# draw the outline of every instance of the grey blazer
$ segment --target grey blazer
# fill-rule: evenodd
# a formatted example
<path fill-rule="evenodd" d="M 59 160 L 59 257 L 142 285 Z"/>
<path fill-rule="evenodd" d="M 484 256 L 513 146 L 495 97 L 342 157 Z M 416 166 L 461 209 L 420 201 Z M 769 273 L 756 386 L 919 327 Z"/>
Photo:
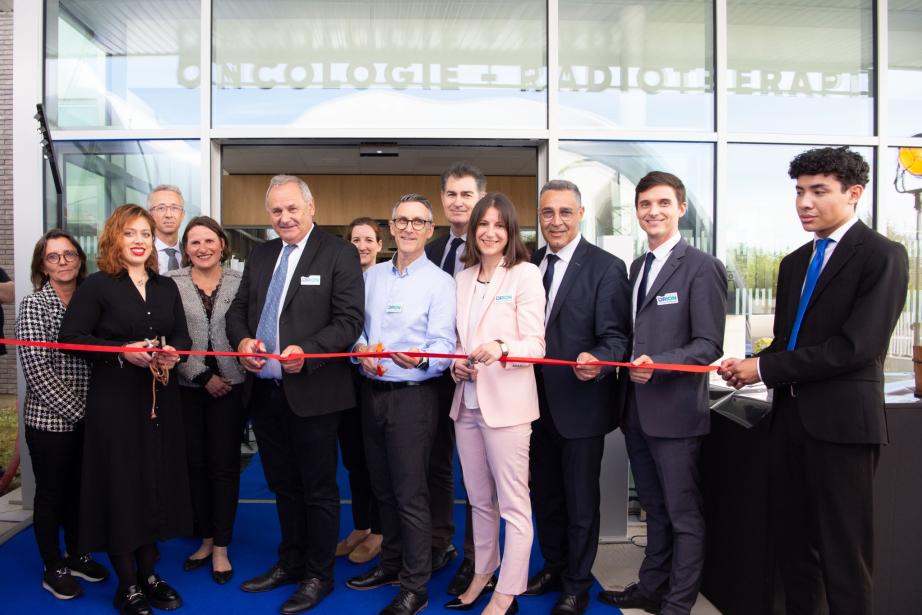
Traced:
<path fill-rule="evenodd" d="M 191 266 L 164 273 L 164 275 L 173 279 L 178 287 L 185 313 L 193 350 L 206 350 L 210 338 L 213 350 L 222 351 L 234 351 L 228 340 L 225 325 L 225 315 L 238 290 L 242 274 L 234 270 L 225 269 L 214 304 L 211 322 L 207 319 L 205 311 L 191 276 Z M 204 357 L 191 355 L 177 367 L 181 385 L 195 387 L 194 378 L 206 370 Z M 234 384 L 243 383 L 245 373 L 239 363 L 234 357 L 216 357 L 220 375 Z"/>
<path fill-rule="evenodd" d="M 718 259 L 691 246 L 683 238 L 677 244 L 650 287 L 636 315 L 633 338 L 633 356 L 649 355 L 655 363 L 671 363 L 708 365 L 722 356 L 728 290 L 726 270 Z M 648 383 L 633 385 L 642 430 L 645 434 L 656 437 L 688 437 L 704 435 L 710 431 L 708 375 L 669 371 L 656 371 Z M 630 269 L 631 289 L 635 286 L 643 261 L 642 257 L 633 262 Z"/>

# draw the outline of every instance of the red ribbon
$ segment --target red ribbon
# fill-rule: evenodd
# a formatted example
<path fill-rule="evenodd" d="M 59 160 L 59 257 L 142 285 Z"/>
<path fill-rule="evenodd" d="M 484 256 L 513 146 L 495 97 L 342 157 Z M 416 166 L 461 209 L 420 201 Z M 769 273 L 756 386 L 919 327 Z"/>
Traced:
<path fill-rule="evenodd" d="M 286 357 L 271 353 L 244 353 L 232 351 L 176 350 L 170 352 L 180 355 L 244 357 L 272 358 L 278 360 L 352 358 L 372 357 L 377 358 L 390 358 L 391 352 L 400 352 L 409 356 L 421 358 L 454 359 L 468 359 L 466 355 L 424 352 L 393 351 L 320 353 L 291 354 Z M 718 370 L 716 365 L 663 364 L 656 363 L 637 365 L 628 362 L 598 361 L 579 363 L 575 361 L 546 358 L 516 357 L 508 356 L 499 360 L 509 363 L 527 363 L 541 365 L 582 366 L 606 366 L 674 371 L 693 373 L 706 373 Z M 15 346 L 41 347 L 62 350 L 117 353 L 130 352 L 167 352 L 160 348 L 93 345 L 11 339 L 0 338 L 0 344 Z"/>

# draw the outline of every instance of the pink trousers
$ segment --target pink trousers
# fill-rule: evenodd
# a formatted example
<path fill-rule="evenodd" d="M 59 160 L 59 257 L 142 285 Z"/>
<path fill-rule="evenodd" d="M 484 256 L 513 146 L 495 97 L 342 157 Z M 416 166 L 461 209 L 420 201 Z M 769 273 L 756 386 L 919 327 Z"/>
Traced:
<path fill-rule="evenodd" d="M 500 567 L 499 533 L 501 517 L 506 523 L 502 563 L 496 591 L 505 594 L 518 595 L 526 590 L 530 555 L 533 539 L 532 512 L 528 483 L 531 424 L 527 423 L 510 427 L 492 428 L 486 425 L 478 409 L 468 409 L 462 403 L 455 425 L 456 443 L 463 471 L 464 482 L 473 511 L 473 535 L 475 550 L 475 573 L 490 574 Z"/>

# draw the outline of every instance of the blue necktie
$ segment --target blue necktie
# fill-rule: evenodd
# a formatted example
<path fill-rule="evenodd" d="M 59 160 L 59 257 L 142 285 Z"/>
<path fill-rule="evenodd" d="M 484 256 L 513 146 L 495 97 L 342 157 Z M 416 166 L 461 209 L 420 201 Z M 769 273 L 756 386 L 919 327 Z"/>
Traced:
<path fill-rule="evenodd" d="M 635 317 L 640 310 L 646 296 L 649 275 L 655 256 L 653 252 L 649 250 L 645 257 L 642 274 L 638 288 L 635 312 Z"/>
<path fill-rule="evenodd" d="M 258 324 L 256 334 L 257 339 L 263 342 L 268 353 L 278 353 L 278 313 L 287 274 L 289 257 L 297 245 L 285 245 L 283 250 L 281 259 L 272 276 L 261 315 Z"/>
<path fill-rule="evenodd" d="M 805 312 L 815 288 L 822 269 L 826 249 L 828 245 L 832 240 L 828 238 L 816 240 L 815 252 L 808 269 L 795 320 L 787 346 L 787 350 L 794 350 L 796 347 L 797 339 L 802 323 Z"/>

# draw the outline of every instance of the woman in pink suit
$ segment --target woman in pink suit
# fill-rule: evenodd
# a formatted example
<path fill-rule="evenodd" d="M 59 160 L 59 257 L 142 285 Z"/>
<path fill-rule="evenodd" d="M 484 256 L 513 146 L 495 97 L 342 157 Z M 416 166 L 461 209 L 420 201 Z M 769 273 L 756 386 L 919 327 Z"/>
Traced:
<path fill-rule="evenodd" d="M 475 554 L 475 576 L 465 592 L 445 605 L 447 609 L 471 610 L 481 596 L 495 587 L 494 595 L 482 613 L 493 615 L 518 612 L 516 596 L 525 590 L 533 536 L 532 517 L 528 483 L 531 422 L 539 417 L 538 400 L 533 365 L 500 361 L 507 356 L 542 358 L 545 351 L 544 331 L 545 295 L 539 269 L 528 261 L 528 253 L 520 238 L 515 207 L 503 193 L 489 193 L 479 201 L 472 212 L 464 258 L 466 269 L 457 275 L 457 354 L 467 354 L 468 360 L 455 360 L 451 370 L 457 384 L 450 414 L 455 423 L 456 440 L 473 514 Z M 503 562 L 497 583 L 493 574 L 500 565 L 499 517 L 506 521 Z"/>

